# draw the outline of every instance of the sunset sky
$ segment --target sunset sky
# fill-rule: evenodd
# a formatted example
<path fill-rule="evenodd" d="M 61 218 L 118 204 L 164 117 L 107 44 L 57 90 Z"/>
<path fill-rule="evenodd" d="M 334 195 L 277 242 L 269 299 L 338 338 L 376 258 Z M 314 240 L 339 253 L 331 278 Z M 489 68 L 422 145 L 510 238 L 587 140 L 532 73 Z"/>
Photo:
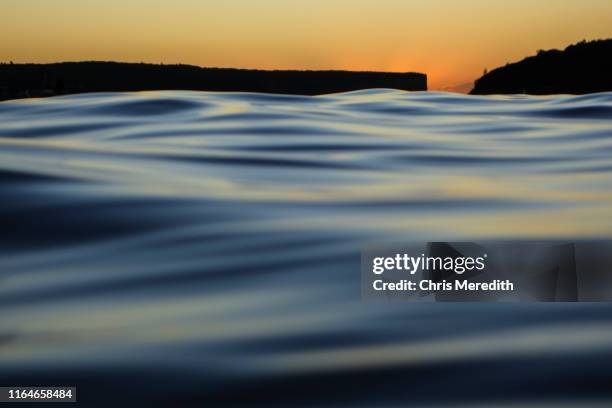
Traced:
<path fill-rule="evenodd" d="M 282 69 L 338 69 L 424 72 L 428 74 L 431 89 L 440 89 L 470 83 L 486 69 L 490 69 L 535 53 L 538 49 L 559 48 L 580 40 L 612 37 L 612 0 L 514 0 L 510 1 L 468 0 L 210 0 L 0 0 L 0 61 L 31 62 L 50 62 L 70 60 L 104 60 L 185 63 L 206 66 Z"/>

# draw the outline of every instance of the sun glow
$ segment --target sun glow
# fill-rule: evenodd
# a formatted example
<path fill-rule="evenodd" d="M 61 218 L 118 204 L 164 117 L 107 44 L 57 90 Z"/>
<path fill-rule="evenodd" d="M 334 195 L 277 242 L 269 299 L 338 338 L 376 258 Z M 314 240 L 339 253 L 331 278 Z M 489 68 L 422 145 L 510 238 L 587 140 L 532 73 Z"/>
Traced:
<path fill-rule="evenodd" d="M 612 35 L 612 2 L 605 0 L 557 0 L 498 2 L 479 0 L 453 1 L 449 0 L 415 1 L 385 0 L 296 0 L 291 2 L 278 0 L 231 0 L 220 2 L 189 0 L 82 1 L 74 0 L 4 0 L 0 6 L 3 23 L 0 29 L 0 60 L 23 62 L 51 62 L 69 60 L 105 60 L 183 63 L 196 65 L 272 69 L 338 69 L 424 72 L 428 74 L 431 89 L 465 88 L 487 68 L 492 68 L 534 53 L 539 49 L 562 47 L 582 39 L 604 38 Z"/>

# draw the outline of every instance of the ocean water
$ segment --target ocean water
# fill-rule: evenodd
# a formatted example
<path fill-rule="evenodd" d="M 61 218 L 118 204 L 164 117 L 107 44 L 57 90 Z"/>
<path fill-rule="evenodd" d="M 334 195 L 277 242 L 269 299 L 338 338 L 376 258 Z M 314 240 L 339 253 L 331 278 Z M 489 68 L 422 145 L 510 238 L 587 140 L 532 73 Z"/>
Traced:
<path fill-rule="evenodd" d="M 389 90 L 369 90 L 317 97 L 232 93 L 162 92 L 89 94 L 0 102 L 0 385 L 76 385 L 83 406 L 336 406 L 340 407 L 459 406 L 610 406 L 612 402 L 612 305 L 608 303 L 562 304 L 370 304 L 360 300 L 360 247 L 373 243 L 438 240 L 505 239 L 596 239 L 612 237 L 612 92 L 580 96 L 469 96 L 435 92 L 411 93 Z"/>

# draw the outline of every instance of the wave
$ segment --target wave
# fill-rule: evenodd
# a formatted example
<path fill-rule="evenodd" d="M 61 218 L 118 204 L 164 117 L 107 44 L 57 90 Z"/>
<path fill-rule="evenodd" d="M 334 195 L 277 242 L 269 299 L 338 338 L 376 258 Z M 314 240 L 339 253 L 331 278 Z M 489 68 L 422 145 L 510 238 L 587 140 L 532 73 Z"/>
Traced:
<path fill-rule="evenodd" d="M 610 304 L 548 305 L 365 304 L 360 302 L 359 249 L 369 243 L 436 240 L 509 239 L 587 239 L 612 237 L 612 92 L 580 96 L 480 96 L 376 89 L 313 97 L 263 94 L 186 92 L 98 93 L 0 102 L 0 258 L 0 375 L 18 384 L 78 384 L 80 402 L 107 407 L 120 396 L 125 404 L 192 406 L 203 401 L 216 406 L 382 406 L 529 405 L 604 406 L 612 401 L 609 379 L 612 372 L 612 326 Z"/>

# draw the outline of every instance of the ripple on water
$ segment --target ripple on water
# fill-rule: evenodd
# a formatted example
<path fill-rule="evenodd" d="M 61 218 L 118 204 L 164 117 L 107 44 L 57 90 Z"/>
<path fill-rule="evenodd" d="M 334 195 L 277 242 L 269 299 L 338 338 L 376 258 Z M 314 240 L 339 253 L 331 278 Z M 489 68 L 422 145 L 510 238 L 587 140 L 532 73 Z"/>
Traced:
<path fill-rule="evenodd" d="M 93 401 L 90 390 L 104 382 L 108 394 L 97 396 L 100 407 L 115 403 L 118 392 L 131 404 L 191 406 L 197 400 L 217 406 L 288 406 L 299 397 L 304 407 L 327 403 L 339 406 L 472 405 L 492 406 L 509 400 L 531 406 L 562 401 L 579 406 L 611 403 L 612 307 L 606 304 L 560 305 L 448 305 L 364 304 L 360 302 L 359 247 L 374 242 L 508 238 L 609 238 L 612 234 L 612 155 L 612 92 L 578 96 L 473 96 L 374 89 L 318 97 L 261 94 L 186 92 L 96 93 L 0 103 L 0 291 L 0 376 L 18 384 L 78 384 L 80 400 Z"/>

